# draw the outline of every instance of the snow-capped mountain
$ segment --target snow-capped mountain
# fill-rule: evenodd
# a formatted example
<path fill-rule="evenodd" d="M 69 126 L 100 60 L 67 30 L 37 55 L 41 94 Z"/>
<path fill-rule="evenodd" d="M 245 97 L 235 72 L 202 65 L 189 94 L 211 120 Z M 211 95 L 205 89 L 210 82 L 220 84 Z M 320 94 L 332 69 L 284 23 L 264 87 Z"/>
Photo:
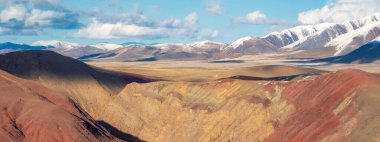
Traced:
<path fill-rule="evenodd" d="M 62 48 L 68 50 L 74 49 L 76 48 L 80 48 L 88 46 L 94 47 L 103 50 L 108 50 L 106 51 L 113 50 L 123 47 L 123 45 L 107 43 L 100 43 L 92 45 L 82 45 L 78 43 L 67 42 L 55 40 L 42 41 L 41 39 L 41 41 L 37 41 L 31 44 L 33 46 L 42 46 L 58 48 Z"/>
<path fill-rule="evenodd" d="M 327 58 L 313 60 L 310 62 L 316 62 L 335 63 L 349 63 L 349 64 L 353 63 L 357 63 L 361 64 L 366 63 L 380 63 L 380 42 L 378 41 L 373 41 L 364 45 L 349 53 L 345 55 L 340 56 L 336 56 Z"/>
<path fill-rule="evenodd" d="M 375 39 L 371 41 L 373 42 L 374 41 L 376 41 L 380 42 L 380 36 Z"/>
<path fill-rule="evenodd" d="M 222 48 L 226 46 L 227 46 L 227 44 L 219 42 L 216 42 L 208 40 L 203 40 L 205 41 L 201 41 L 188 44 L 187 45 L 191 47 L 200 48 Z"/>
<path fill-rule="evenodd" d="M 324 23 L 313 25 L 303 25 L 276 32 L 271 33 L 262 37 L 244 37 L 228 44 L 207 40 L 191 43 L 174 43 L 148 44 L 133 42 L 122 44 L 102 43 L 91 45 L 82 45 L 77 43 L 73 43 L 54 40 L 48 41 L 38 41 L 31 44 L 31 47 L 45 47 L 43 49 L 52 50 L 65 55 L 77 58 L 82 56 L 91 57 L 95 57 L 95 53 L 99 57 L 115 58 L 116 55 L 119 61 L 124 61 L 128 58 L 138 59 L 143 58 L 178 59 L 198 59 L 221 58 L 237 57 L 247 55 L 284 53 L 292 57 L 303 57 L 310 58 L 321 57 L 338 56 L 346 54 L 376 39 L 380 40 L 380 13 L 357 20 L 346 21 L 341 23 Z M 4 51 L 10 49 L 0 49 Z"/>
<path fill-rule="evenodd" d="M 334 54 L 335 56 L 342 55 L 354 50 L 358 47 L 359 47 L 368 42 L 371 41 L 380 36 L 380 23 L 379 22 L 375 23 L 371 23 L 363 27 L 348 33 L 340 36 L 334 39 L 325 45 L 328 46 L 335 47 L 337 52 Z"/>
<path fill-rule="evenodd" d="M 63 48 L 68 50 L 81 47 L 83 46 L 77 43 L 66 42 L 55 40 L 44 41 L 40 40 L 42 41 L 37 41 L 31 44 L 33 46 L 42 46 L 59 48 Z"/>
<path fill-rule="evenodd" d="M 91 45 L 83 45 L 76 43 L 67 42 L 55 40 L 52 40 L 48 41 L 38 41 L 31 44 L 31 45 L 36 46 L 41 46 L 50 47 L 50 49 L 48 49 L 64 55 L 76 58 L 79 58 L 83 56 L 87 56 L 89 55 L 105 53 L 105 52 L 117 49 L 123 47 L 123 45 L 114 44 L 106 43 L 102 43 Z"/>
<path fill-rule="evenodd" d="M 341 55 L 350 52 L 374 39 L 380 35 L 380 12 L 371 16 L 364 17 L 363 19 L 356 20 L 346 21 L 342 23 L 324 23 L 315 25 L 311 25 L 299 26 L 281 31 L 282 32 L 274 32 L 267 35 L 262 38 L 269 41 L 280 49 L 303 50 L 313 49 L 317 48 L 330 47 L 335 48 L 336 52 L 332 55 Z"/>
<path fill-rule="evenodd" d="M 355 31 L 362 28 L 366 28 L 371 27 L 374 25 L 379 25 L 380 19 L 380 13 L 357 20 L 347 21 L 340 23 L 325 23 L 314 25 L 307 25 L 299 26 L 281 31 L 282 32 L 274 32 L 267 35 L 261 38 L 268 40 L 275 45 L 281 48 L 299 48 L 306 47 L 312 45 L 312 42 L 317 42 L 320 44 L 325 44 L 341 35 Z"/>
<path fill-rule="evenodd" d="M 123 45 L 116 44 L 106 43 L 101 43 L 92 45 L 91 46 L 104 50 L 107 50 L 108 51 L 117 49 L 123 47 Z"/>
<path fill-rule="evenodd" d="M 238 48 L 238 47 L 243 45 L 244 43 L 245 42 L 252 39 L 252 37 L 248 36 L 246 37 L 244 37 L 237 40 L 232 43 L 227 47 L 231 48 L 235 48 L 234 49 Z"/>
<path fill-rule="evenodd" d="M 301 42 L 305 40 L 308 37 L 313 35 L 317 35 L 330 28 L 335 24 L 327 23 L 321 23 L 323 24 L 313 25 L 305 25 L 299 26 L 281 31 L 282 32 L 274 32 L 267 35 L 261 38 L 268 40 L 273 44 L 278 47 L 284 47 L 288 45 L 293 44 L 297 42 Z"/>
<path fill-rule="evenodd" d="M 165 43 L 148 46 L 150 47 L 157 48 L 165 51 L 170 50 L 188 52 L 205 52 L 213 50 L 214 51 L 223 49 L 227 44 L 219 42 L 216 42 L 208 40 L 204 40 L 204 41 L 195 42 L 186 44 L 182 43 Z"/>

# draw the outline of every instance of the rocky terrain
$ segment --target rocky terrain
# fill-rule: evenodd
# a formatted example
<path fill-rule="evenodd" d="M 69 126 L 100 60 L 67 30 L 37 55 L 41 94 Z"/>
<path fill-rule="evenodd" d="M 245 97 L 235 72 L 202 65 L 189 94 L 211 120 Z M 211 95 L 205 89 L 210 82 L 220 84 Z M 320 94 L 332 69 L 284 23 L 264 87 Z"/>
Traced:
<path fill-rule="evenodd" d="M 58 127 L 62 129 L 66 128 L 75 135 L 82 131 L 90 131 L 80 134 L 88 134 L 88 141 L 108 141 L 117 140 L 115 137 L 133 141 L 277 141 L 298 141 L 302 142 L 323 141 L 329 142 L 348 141 L 375 141 L 379 138 L 377 130 L 380 126 L 377 122 L 379 118 L 375 115 L 378 110 L 377 103 L 380 99 L 378 95 L 380 88 L 380 77 L 374 74 L 352 69 L 333 72 L 284 66 L 269 66 L 245 68 L 244 72 L 238 72 L 226 74 L 213 78 L 207 75 L 207 71 L 194 69 L 176 73 L 195 74 L 206 72 L 198 78 L 198 82 L 164 75 L 154 77 L 150 80 L 147 76 L 149 70 L 132 74 L 122 70 L 102 69 L 88 65 L 74 59 L 62 56 L 50 51 L 26 51 L 0 55 L 0 69 L 9 73 L 3 72 L 3 87 L 16 86 L 16 89 L 6 89 L 6 95 L 8 91 L 23 91 L 30 95 L 31 99 L 21 96 L 14 100 L 24 99 L 32 101 L 23 105 L 30 105 L 37 108 L 24 112 L 32 114 L 38 111 L 44 114 L 37 118 L 45 124 L 36 126 Z M 7 125 L 5 132 L 13 134 L 2 136 L 17 141 L 23 141 L 26 130 L 19 132 L 21 125 Z M 12 115 L 22 114 L 23 110 L 31 107 L 14 107 L 15 114 L 4 112 L 10 119 L 6 122 L 22 123 Z M 59 113 L 62 108 L 66 114 L 56 119 L 47 119 L 48 113 Z M 210 74 L 226 72 L 232 72 L 233 69 L 210 70 Z M 39 137 L 33 134 L 32 138 L 42 142 L 47 137 Z M 78 123 L 78 117 L 91 124 L 91 130 L 87 123 Z M 69 103 L 64 105 L 55 101 L 60 98 Z M 14 101 L 1 99 L 0 103 L 8 104 Z M 50 131 L 45 133 L 54 136 L 61 134 Z M 51 111 L 53 105 L 60 107 L 57 111 Z M 53 123 L 57 121 L 66 122 L 60 125 Z M 151 68 L 150 73 L 154 72 L 159 69 Z M 41 105 L 31 105 L 40 102 Z M 69 114 L 78 116 L 73 118 Z M 167 74 L 176 74 L 175 71 Z M 15 81 L 6 81 L 10 78 Z M 74 130 L 71 124 L 75 124 Z M 7 73 L 17 76 L 13 77 Z M 4 98 L 14 98 L 9 96 Z"/>
<path fill-rule="evenodd" d="M 358 104 L 375 109 L 376 105 L 360 101 L 358 99 L 377 94 L 378 88 L 371 92 L 362 93 L 363 89 L 373 86 L 379 86 L 380 81 L 378 76 L 373 75 L 357 70 L 345 70 L 320 76 L 305 77 L 288 81 L 273 81 L 226 79 L 212 82 L 196 83 L 182 83 L 160 82 L 145 84 L 130 84 L 111 102 L 105 108 L 102 118 L 122 130 L 130 133 L 148 141 L 240 141 L 303 141 L 307 142 L 314 141 L 345 141 L 349 139 L 361 139 L 361 137 L 350 135 L 355 133 L 357 127 L 370 127 L 367 121 L 374 121 L 363 119 L 374 115 L 363 113 Z M 108 118 L 112 114 L 117 117 Z M 367 137 L 371 139 L 375 137 Z"/>

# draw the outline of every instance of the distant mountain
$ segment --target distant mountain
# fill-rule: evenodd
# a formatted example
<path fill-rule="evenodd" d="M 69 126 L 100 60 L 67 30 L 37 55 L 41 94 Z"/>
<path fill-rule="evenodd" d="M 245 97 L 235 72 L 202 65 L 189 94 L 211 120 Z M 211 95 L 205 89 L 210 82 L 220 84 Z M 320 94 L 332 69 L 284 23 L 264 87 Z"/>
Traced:
<path fill-rule="evenodd" d="M 100 43 L 98 44 L 91 45 L 89 46 L 95 47 L 99 49 L 108 51 L 113 50 L 120 48 L 124 47 L 123 46 L 123 45 L 116 44 L 106 43 Z"/>
<path fill-rule="evenodd" d="M 247 55 L 253 55 L 269 53 L 276 53 L 278 49 L 277 47 L 270 42 L 266 40 L 261 38 L 245 37 L 240 39 L 239 39 L 231 44 L 224 48 L 220 55 L 222 58 L 225 57 L 237 57 Z"/>
<path fill-rule="evenodd" d="M 55 40 L 52 40 L 48 41 L 37 41 L 31 44 L 33 46 L 42 46 L 56 48 L 62 48 L 68 50 L 81 47 L 83 45 L 81 45 L 77 43 L 66 42 Z"/>
<path fill-rule="evenodd" d="M 325 23 L 314 25 L 309 25 L 299 26 L 289 29 L 284 30 L 280 32 L 274 32 L 261 38 L 268 41 L 279 48 L 280 50 L 288 52 L 289 51 L 298 51 L 303 50 L 306 52 L 309 50 L 319 48 L 323 48 L 326 53 L 320 53 L 329 56 L 335 56 L 342 55 L 346 54 L 367 43 L 380 36 L 380 12 L 371 16 L 368 16 L 362 19 L 356 20 L 347 21 L 342 23 Z M 325 49 L 327 48 L 331 48 L 335 50 Z M 321 49 L 320 52 L 324 52 Z"/>
<path fill-rule="evenodd" d="M 146 45 L 146 46 L 150 45 L 150 46 L 159 44 L 161 43 L 152 43 L 138 42 L 126 42 L 119 44 L 125 46 L 140 45 L 141 46 Z"/>
<path fill-rule="evenodd" d="M 36 46 L 24 44 L 19 44 L 8 42 L 4 42 L 6 43 L 0 43 L 0 50 L 40 50 L 47 49 L 50 47 L 42 46 Z"/>
<path fill-rule="evenodd" d="M 239 39 L 227 46 L 220 54 L 223 57 L 232 57 L 248 55 L 253 55 L 271 53 L 283 53 L 290 54 L 290 57 L 297 57 L 302 55 L 309 58 L 312 57 L 325 57 L 343 55 L 348 53 L 367 43 L 380 36 L 380 13 L 363 18 L 363 19 L 347 21 L 342 23 L 324 23 L 313 25 L 304 25 L 298 26 L 278 32 L 274 32 L 260 38 L 254 37 L 245 37 Z"/>
<path fill-rule="evenodd" d="M 165 44 L 147 45 L 131 45 L 127 46 L 114 50 L 104 53 L 93 56 L 88 56 L 88 58 L 81 58 L 84 60 L 90 60 L 113 61 L 144 61 L 167 60 L 205 60 L 213 57 L 220 53 L 227 44 L 223 43 L 206 40 L 207 41 L 203 41 L 186 44 L 174 43 Z"/>
<path fill-rule="evenodd" d="M 75 43 L 66 42 L 54 40 L 50 41 L 38 41 L 30 45 L 7 43 L 0 45 L 0 53 L 18 50 L 43 50 L 48 49 L 64 55 L 85 60 L 122 61 L 181 60 L 201 60 L 227 58 L 233 58 L 247 55 L 270 54 L 280 54 L 290 58 L 322 58 L 334 56 L 340 56 L 349 53 L 375 39 L 380 37 L 380 13 L 379 13 L 356 20 L 347 21 L 340 23 L 324 23 L 313 25 L 303 25 L 283 30 L 279 32 L 274 32 L 262 37 L 245 37 L 228 44 L 207 40 L 187 44 L 181 43 L 148 44 L 139 42 L 128 42 L 121 44 L 102 43 L 91 45 L 82 45 Z"/>
<path fill-rule="evenodd" d="M 223 47 L 227 46 L 227 44 L 219 42 L 216 42 L 208 40 L 205 40 L 203 41 L 196 42 L 192 43 L 186 45 L 189 46 L 190 46 L 194 48 L 212 49 L 219 49 Z"/>
<path fill-rule="evenodd" d="M 380 61 L 380 41 L 373 41 L 375 42 L 371 42 L 355 50 L 348 54 L 341 56 L 332 57 L 328 58 L 314 60 L 311 62 L 317 62 L 336 63 L 357 63 L 361 64 L 366 63 L 371 63 Z"/>
<path fill-rule="evenodd" d="M 66 56 L 69 56 L 75 58 L 79 58 L 83 56 L 88 56 L 88 55 L 104 53 L 108 51 L 117 49 L 123 47 L 122 45 L 105 43 L 101 43 L 92 45 L 83 45 L 76 43 L 64 42 L 62 41 L 53 40 L 49 41 L 39 41 L 32 43 L 32 45 L 36 45 L 43 46 L 52 47 L 48 50 L 51 50 Z"/>

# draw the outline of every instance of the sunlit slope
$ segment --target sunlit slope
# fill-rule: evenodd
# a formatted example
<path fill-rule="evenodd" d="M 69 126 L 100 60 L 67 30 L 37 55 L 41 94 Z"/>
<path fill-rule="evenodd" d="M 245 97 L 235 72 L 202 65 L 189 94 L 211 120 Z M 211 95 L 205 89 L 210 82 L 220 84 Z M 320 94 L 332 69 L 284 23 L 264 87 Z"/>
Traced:
<path fill-rule="evenodd" d="M 96 124 L 95 120 L 78 107 L 73 101 L 52 91 L 33 81 L 29 81 L 18 78 L 2 71 L 0 71 L 0 119 L 0 137 L 1 141 L 12 142 L 28 141 L 33 142 L 50 142 L 55 141 L 70 142 L 74 141 L 89 142 L 100 142 L 119 141 L 103 128 Z"/>
<path fill-rule="evenodd" d="M 187 83 L 183 82 L 157 82 L 145 84 L 130 84 L 106 106 L 104 111 L 100 117 L 122 130 L 137 136 L 143 140 L 152 141 L 274 141 L 301 141 L 305 142 L 318 141 L 345 141 L 365 131 L 356 129 L 363 126 L 375 116 L 365 111 L 360 105 L 375 109 L 377 105 L 367 101 L 375 101 L 368 99 L 359 99 L 369 97 L 366 95 L 375 95 L 380 90 L 376 89 L 369 92 L 361 92 L 373 86 L 380 86 L 380 77 L 358 70 L 344 70 L 319 76 L 311 76 L 288 81 L 265 81 L 226 79 L 210 82 Z M 360 139 L 368 140 L 377 138 L 375 135 Z"/>

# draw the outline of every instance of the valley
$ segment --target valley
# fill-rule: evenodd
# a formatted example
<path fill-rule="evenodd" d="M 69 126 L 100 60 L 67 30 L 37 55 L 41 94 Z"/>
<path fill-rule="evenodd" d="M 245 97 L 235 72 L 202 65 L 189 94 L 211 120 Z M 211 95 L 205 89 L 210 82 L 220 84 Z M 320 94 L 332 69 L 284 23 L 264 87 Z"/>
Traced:
<path fill-rule="evenodd" d="M 107 137 L 113 141 L 121 140 L 129 141 L 259 141 L 344 141 L 369 140 L 375 138 L 371 136 L 363 138 L 359 135 L 369 129 L 376 129 L 377 125 L 372 126 L 369 122 L 378 119 L 366 111 L 376 110 L 377 106 L 374 99 L 380 101 L 376 95 L 379 91 L 380 79 L 377 63 L 369 64 L 355 65 L 356 69 L 350 69 L 353 64 L 324 65 L 312 66 L 301 63 L 289 62 L 299 60 L 262 57 L 245 57 L 234 59 L 242 62 L 219 63 L 204 61 L 171 61 L 135 62 L 83 62 L 49 51 L 19 51 L 0 55 L 1 62 L 0 69 L 13 75 L 5 75 L 18 80 L 27 79 L 39 86 L 45 87 L 49 91 L 57 94 L 53 96 L 67 97 L 81 110 L 88 114 L 89 119 L 107 135 L 112 135 Z M 25 134 L 10 139 L 26 137 Z M 21 128 L 22 134 L 27 131 Z M 16 124 L 18 128 L 24 124 Z M 32 90 L 37 87 L 29 86 Z M 24 113 L 22 112 L 8 112 L 12 113 Z M 36 122 L 41 120 L 30 120 Z M 69 135 L 78 135 L 74 133 Z"/>
<path fill-rule="evenodd" d="M 149 1 L 93 1 L 91 7 L 86 1 L 34 0 L 5 0 L 0 7 L 0 142 L 11 142 L 380 142 L 380 30 L 380 2 L 376 0 L 327 0 L 323 8 L 321 1 L 297 2 L 287 0 L 274 2 L 268 0 L 252 4 L 245 1 L 233 2 L 215 0 L 197 1 Z M 243 15 L 248 10 L 255 10 Z M 66 9 L 70 4 L 76 5 Z"/>

